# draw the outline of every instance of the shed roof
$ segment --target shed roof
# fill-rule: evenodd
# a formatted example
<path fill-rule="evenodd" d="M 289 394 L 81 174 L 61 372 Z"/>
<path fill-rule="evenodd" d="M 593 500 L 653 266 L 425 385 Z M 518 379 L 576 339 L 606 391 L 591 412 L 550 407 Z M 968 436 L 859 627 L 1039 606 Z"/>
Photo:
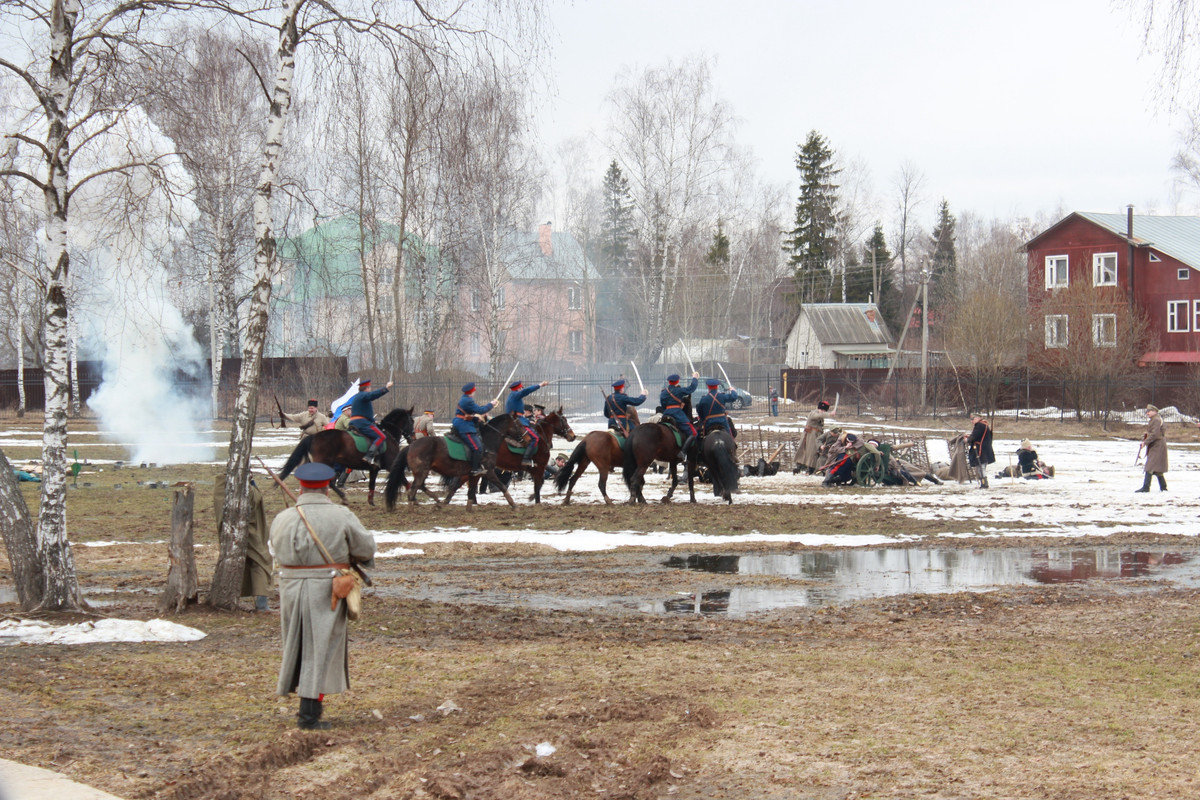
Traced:
<path fill-rule="evenodd" d="M 823 303 L 819 304 L 802 304 L 801 314 L 807 317 L 817 339 L 822 345 L 849 344 L 880 344 L 887 345 L 891 343 L 891 335 L 875 304 L 867 303 Z"/>
<path fill-rule="evenodd" d="M 1174 216 L 1134 215 L 1132 244 L 1139 247 L 1147 247 L 1160 252 L 1196 269 L 1200 269 L 1200 216 Z M 1127 215 L 1119 213 L 1074 212 L 1046 230 L 1027 243 L 1027 248 L 1074 216 L 1082 218 L 1127 241 L 1128 222 Z"/>

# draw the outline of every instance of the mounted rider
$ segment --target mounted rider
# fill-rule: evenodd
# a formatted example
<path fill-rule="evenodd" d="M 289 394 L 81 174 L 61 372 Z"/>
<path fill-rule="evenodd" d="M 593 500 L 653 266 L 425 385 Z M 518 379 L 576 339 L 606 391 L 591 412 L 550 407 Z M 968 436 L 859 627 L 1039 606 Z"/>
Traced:
<path fill-rule="evenodd" d="M 708 391 L 695 405 L 696 412 L 699 419 L 702 432 L 707 435 L 711 430 L 719 428 L 733 434 L 733 429 L 725 409 L 725 403 L 736 402 L 739 398 L 737 393 L 732 386 L 728 392 L 719 392 L 719 381 L 710 377 L 706 382 Z"/>
<path fill-rule="evenodd" d="M 663 409 L 663 416 L 670 418 L 681 434 L 687 434 L 680 451 L 687 454 L 696 437 L 696 430 L 683 410 L 685 402 L 698 387 L 699 372 L 694 372 L 688 386 L 679 386 L 680 377 L 677 373 L 667 376 L 667 386 L 661 391 L 659 403 Z"/>
<path fill-rule="evenodd" d="M 495 404 L 490 402 L 485 405 L 477 404 L 472 396 L 476 390 L 476 383 L 466 383 L 462 388 L 463 395 L 458 402 L 452 426 L 469 448 L 471 455 L 471 475 L 476 476 L 483 475 L 485 471 L 482 466 L 483 450 L 483 443 L 477 428 L 475 415 L 485 414 L 493 408 Z"/>
<path fill-rule="evenodd" d="M 541 440 L 525 406 L 524 398 L 539 389 L 548 385 L 550 381 L 544 381 L 525 388 L 521 380 L 514 380 L 509 386 L 510 393 L 505 402 L 505 409 L 506 413 L 514 414 L 527 432 L 530 438 L 522 457 L 522 467 L 534 467 L 533 457 Z"/>
<path fill-rule="evenodd" d="M 627 383 L 623 377 L 612 383 L 613 392 L 605 398 L 603 413 L 608 420 L 608 427 L 617 431 L 621 437 L 628 438 L 631 427 L 627 409 L 641 405 L 647 399 L 644 393 L 636 397 L 632 397 L 624 393 L 624 388 Z"/>
<path fill-rule="evenodd" d="M 393 385 L 393 381 L 388 381 L 383 389 L 370 390 L 371 383 L 370 379 L 362 379 L 359 383 L 359 392 L 352 397 L 350 403 L 351 413 L 349 425 L 372 442 L 364 456 L 364 461 L 374 466 L 378 464 L 378 456 L 386 441 L 385 433 L 375 424 L 375 413 L 373 407 L 373 401 L 387 393 Z"/>

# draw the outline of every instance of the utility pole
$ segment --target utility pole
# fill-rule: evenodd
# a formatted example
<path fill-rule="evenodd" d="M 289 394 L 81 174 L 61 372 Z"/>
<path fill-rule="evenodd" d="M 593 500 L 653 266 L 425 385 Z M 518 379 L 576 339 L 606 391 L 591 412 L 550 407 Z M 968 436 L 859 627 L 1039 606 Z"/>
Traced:
<path fill-rule="evenodd" d="M 921 352 L 921 406 L 922 410 L 926 409 L 927 389 L 928 355 L 928 283 L 930 275 L 927 265 L 921 272 L 922 339 Z"/>

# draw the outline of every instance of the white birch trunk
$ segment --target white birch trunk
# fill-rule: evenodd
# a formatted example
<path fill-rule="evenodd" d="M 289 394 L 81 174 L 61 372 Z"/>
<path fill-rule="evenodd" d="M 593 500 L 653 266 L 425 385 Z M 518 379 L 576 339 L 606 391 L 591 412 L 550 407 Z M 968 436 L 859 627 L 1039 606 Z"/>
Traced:
<path fill-rule="evenodd" d="M 0 531 L 12 569 L 13 579 L 22 610 L 28 611 L 37 607 L 42 600 L 44 585 L 44 576 L 37 558 L 37 543 L 29 512 L 14 472 L 2 451 L 0 451 Z"/>
<path fill-rule="evenodd" d="M 66 513 L 66 470 L 68 391 L 67 301 L 65 287 L 69 274 L 69 255 L 67 247 L 68 176 L 69 150 L 66 113 L 72 92 L 74 26 L 81 9 L 80 0 L 57 0 L 53 5 L 50 46 L 49 97 L 46 107 L 48 122 L 47 176 L 44 191 L 46 210 L 46 256 L 47 274 L 44 310 L 45 341 L 44 374 L 45 405 L 42 450 L 43 469 L 37 535 L 37 553 L 44 572 L 45 587 L 41 606 L 43 610 L 76 610 L 81 606 L 73 556 L 67 536 Z"/>
<path fill-rule="evenodd" d="M 297 17 L 306 0 L 285 0 L 277 57 L 277 68 L 264 143 L 263 164 L 254 200 L 255 251 L 255 282 L 252 293 L 227 462 L 223 522 L 219 534 L 219 555 L 208 599 L 210 606 L 228 609 L 236 608 L 241 589 L 245 555 L 250 460 L 257 406 L 262 356 L 268 331 L 268 311 L 276 265 L 276 244 L 274 236 L 271 201 L 278 174 L 278 165 L 285 125 L 290 110 L 296 48 L 298 43 Z"/>
<path fill-rule="evenodd" d="M 222 322 L 216 303 L 216 287 L 217 275 L 216 266 L 210 263 L 208 286 L 209 301 L 210 351 L 211 399 L 211 415 L 214 422 L 219 416 L 219 394 L 222 356 L 220 327 Z"/>
<path fill-rule="evenodd" d="M 17 375 L 19 403 L 17 413 L 19 419 L 24 417 L 26 410 L 25 372 L 24 367 L 24 300 L 23 291 L 24 279 L 19 274 L 16 279 L 17 286 Z"/>
<path fill-rule="evenodd" d="M 81 414 L 81 398 L 78 375 L 78 332 L 74 314 L 70 310 L 74 303 L 68 294 L 67 319 L 67 326 L 69 358 L 70 394 L 71 416 L 78 418 Z"/>

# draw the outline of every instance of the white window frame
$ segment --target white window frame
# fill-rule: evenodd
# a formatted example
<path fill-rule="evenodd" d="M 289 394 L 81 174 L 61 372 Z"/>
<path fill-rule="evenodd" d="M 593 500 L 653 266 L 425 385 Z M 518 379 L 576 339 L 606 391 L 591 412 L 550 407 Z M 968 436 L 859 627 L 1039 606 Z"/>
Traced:
<path fill-rule="evenodd" d="M 1193 300 L 1193 314 L 1192 331 L 1200 331 L 1200 299 Z"/>
<path fill-rule="evenodd" d="M 582 352 L 582 331 L 576 330 L 570 330 L 568 334 L 568 348 L 570 353 L 577 354 Z"/>
<path fill-rule="evenodd" d="M 1069 340 L 1069 314 L 1051 314 L 1045 316 L 1045 347 L 1049 349 L 1064 348 L 1068 346 Z M 1061 322 L 1061 337 L 1058 336 L 1059 324 Z"/>
<path fill-rule="evenodd" d="M 1162 259 L 1156 254 L 1153 252 L 1149 252 L 1148 257 L 1148 261 L 1152 263 L 1156 263 L 1161 262 Z"/>
<path fill-rule="evenodd" d="M 481 292 L 477 289 L 471 289 L 470 292 L 469 306 L 471 311 L 479 311 L 481 308 Z"/>
<path fill-rule="evenodd" d="M 1093 286 L 1114 286 L 1118 284 L 1118 254 L 1114 252 L 1093 254 Z M 1107 267 L 1105 263 L 1111 259 L 1111 272 Z"/>
<path fill-rule="evenodd" d="M 496 307 L 502 310 L 505 306 L 505 286 L 501 286 L 497 288 L 495 296 Z"/>
<path fill-rule="evenodd" d="M 1167 332 L 1176 333 L 1184 333 L 1189 332 L 1190 311 L 1189 306 L 1192 304 L 1187 300 L 1167 301 Z"/>
<path fill-rule="evenodd" d="M 1045 256 L 1045 281 L 1046 289 L 1066 288 L 1069 284 L 1069 258 L 1066 254 Z M 1059 265 L 1061 261 L 1061 270 L 1062 280 L 1058 281 Z"/>
<path fill-rule="evenodd" d="M 470 353 L 472 356 L 476 356 L 480 355 L 481 349 L 481 338 L 479 333 L 475 332 L 470 334 Z"/>
<path fill-rule="evenodd" d="M 1093 338 L 1093 347 L 1117 347 L 1117 314 L 1093 314 L 1092 318 Z M 1106 332 L 1110 332 L 1111 336 L 1105 336 Z"/>
<path fill-rule="evenodd" d="M 567 290 L 567 306 L 568 310 L 578 310 L 582 308 L 582 291 L 581 287 L 575 286 L 569 286 Z"/>
<path fill-rule="evenodd" d="M 1177 280 L 1190 280 L 1190 276 L 1191 272 L 1190 268 L 1183 267 L 1177 270 Z"/>

